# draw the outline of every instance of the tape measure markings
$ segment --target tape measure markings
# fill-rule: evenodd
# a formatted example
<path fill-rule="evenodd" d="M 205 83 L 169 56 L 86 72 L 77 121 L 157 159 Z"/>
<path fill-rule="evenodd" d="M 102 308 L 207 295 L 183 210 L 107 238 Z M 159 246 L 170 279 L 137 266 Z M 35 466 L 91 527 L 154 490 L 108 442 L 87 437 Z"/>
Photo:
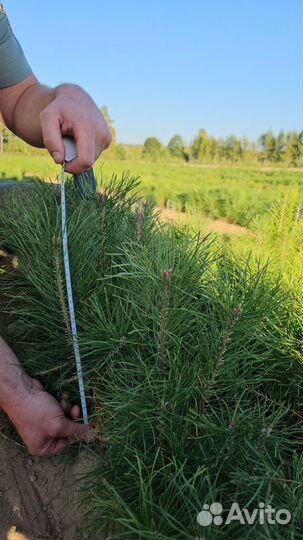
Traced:
<path fill-rule="evenodd" d="M 74 352 L 75 356 L 80 395 L 82 410 L 84 424 L 89 424 L 86 399 L 82 366 L 79 346 L 78 335 L 74 304 L 70 266 L 68 244 L 68 238 L 66 218 L 66 208 L 65 185 L 65 176 L 64 163 L 62 167 L 61 184 L 61 204 L 62 226 L 63 248 L 63 253 L 65 273 L 67 295 L 70 318 Z"/>

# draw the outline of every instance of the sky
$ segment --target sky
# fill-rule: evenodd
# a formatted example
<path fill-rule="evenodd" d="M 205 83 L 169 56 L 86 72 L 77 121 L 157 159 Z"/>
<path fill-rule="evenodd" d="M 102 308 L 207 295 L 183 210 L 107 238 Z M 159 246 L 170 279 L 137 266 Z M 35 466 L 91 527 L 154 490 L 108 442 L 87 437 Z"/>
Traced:
<path fill-rule="evenodd" d="M 12 26 L 38 79 L 47 85 L 54 86 L 63 82 L 74 82 L 84 87 L 91 95 L 98 105 L 107 105 L 116 127 L 118 142 L 141 145 L 148 136 L 156 136 L 166 145 L 173 134 L 180 134 L 189 144 L 202 127 L 215 137 L 224 137 L 232 133 L 238 136 L 245 135 L 253 140 L 270 128 L 276 133 L 280 130 L 303 129 L 303 0 L 152 0 L 86 0 L 56 0 L 52 1 L 30 0 L 3 0 Z"/>

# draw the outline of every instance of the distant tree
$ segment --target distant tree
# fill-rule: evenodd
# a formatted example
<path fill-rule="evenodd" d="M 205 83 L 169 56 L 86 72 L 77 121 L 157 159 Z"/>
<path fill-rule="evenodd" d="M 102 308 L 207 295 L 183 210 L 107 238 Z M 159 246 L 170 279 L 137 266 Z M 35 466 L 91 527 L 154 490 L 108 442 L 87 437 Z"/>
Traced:
<path fill-rule="evenodd" d="M 242 159 L 248 159 L 252 157 L 251 154 L 252 146 L 249 140 L 246 135 L 242 135 L 240 139 L 240 143 L 242 152 L 242 156 L 241 154 Z"/>
<path fill-rule="evenodd" d="M 235 135 L 231 135 L 226 138 L 225 143 L 225 159 L 226 159 L 233 162 L 238 161 L 242 156 L 242 149 L 240 139 L 239 141 Z"/>
<path fill-rule="evenodd" d="M 198 160 L 201 161 L 205 160 L 205 158 L 207 158 L 209 150 L 209 138 L 207 133 L 205 129 L 201 129 L 198 134 L 198 136 L 194 139 L 191 150 L 192 150 L 192 154 L 193 158 Z"/>
<path fill-rule="evenodd" d="M 218 144 L 216 139 L 214 138 L 216 137 L 211 136 L 210 138 L 209 136 L 208 144 L 207 153 L 209 157 L 212 161 L 215 160 L 216 157 L 218 152 Z"/>
<path fill-rule="evenodd" d="M 297 132 L 294 130 L 288 133 L 286 138 L 287 142 L 286 155 L 288 160 L 290 164 L 296 166 L 300 161 L 303 157 L 303 143 L 302 139 L 303 139 L 302 135 Z"/>
<path fill-rule="evenodd" d="M 171 155 L 178 158 L 184 158 L 185 146 L 183 141 L 180 135 L 174 135 L 170 140 L 168 144 L 168 149 Z"/>
<path fill-rule="evenodd" d="M 158 159 L 161 155 L 162 149 L 162 145 L 160 141 L 155 137 L 148 137 L 145 141 L 143 147 L 143 157 L 146 157 L 150 159 L 154 160 Z"/>
<path fill-rule="evenodd" d="M 109 128 L 111 132 L 112 136 L 112 145 L 115 145 L 116 141 L 116 130 L 114 126 L 114 122 L 109 113 L 108 108 L 107 106 L 102 106 L 100 109 L 101 113 L 102 113 Z"/>
<path fill-rule="evenodd" d="M 222 138 L 218 138 L 217 141 L 217 152 L 218 160 L 220 161 L 224 159 L 225 155 L 225 140 Z"/>
<path fill-rule="evenodd" d="M 215 138 L 215 137 L 208 135 L 205 129 L 201 129 L 198 134 L 196 138 L 195 138 L 191 147 L 191 153 L 193 158 L 202 161 L 214 161 L 216 158 L 220 158 L 220 141 Z"/>
<path fill-rule="evenodd" d="M 271 129 L 269 131 L 262 135 L 259 139 L 260 145 L 262 150 L 264 154 L 264 158 L 272 162 L 277 160 L 276 145 L 276 140 Z"/>
<path fill-rule="evenodd" d="M 117 144 L 115 147 L 115 155 L 118 160 L 126 160 L 127 158 L 127 152 L 125 146 L 122 144 Z"/>
<path fill-rule="evenodd" d="M 5 152 L 18 153 L 24 153 L 28 154 L 27 150 L 31 148 L 31 147 L 9 130 L 6 126 L 0 113 L 0 155 Z"/>
<path fill-rule="evenodd" d="M 259 153 L 259 145 L 257 141 L 251 141 L 253 142 L 249 142 L 248 156 L 250 160 L 257 161 L 259 160 L 260 151 Z"/>
<path fill-rule="evenodd" d="M 287 143 L 286 136 L 283 130 L 281 130 L 276 139 L 276 153 L 275 151 L 276 157 L 276 161 L 281 161 L 283 158 L 285 154 Z"/>
<path fill-rule="evenodd" d="M 240 140 L 242 151 L 242 152 L 246 153 L 250 148 L 250 144 L 249 140 L 246 135 L 243 135 Z"/>

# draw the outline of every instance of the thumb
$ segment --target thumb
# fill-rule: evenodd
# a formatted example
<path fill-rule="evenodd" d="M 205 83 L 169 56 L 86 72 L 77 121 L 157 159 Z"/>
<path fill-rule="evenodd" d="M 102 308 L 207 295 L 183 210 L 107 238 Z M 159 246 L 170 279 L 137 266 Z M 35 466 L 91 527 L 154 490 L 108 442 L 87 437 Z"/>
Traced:
<path fill-rule="evenodd" d="M 52 110 L 51 106 L 50 106 L 40 113 L 40 121 L 45 148 L 49 151 L 53 158 L 56 163 L 63 163 L 65 156 L 65 148 L 63 142 L 61 130 L 60 119 L 58 115 Z"/>
<path fill-rule="evenodd" d="M 59 428 L 56 433 L 58 437 L 67 438 L 73 442 L 80 440 L 85 440 L 89 438 L 89 433 L 91 430 L 90 426 L 74 422 L 66 417 L 63 417 L 60 424 Z"/>

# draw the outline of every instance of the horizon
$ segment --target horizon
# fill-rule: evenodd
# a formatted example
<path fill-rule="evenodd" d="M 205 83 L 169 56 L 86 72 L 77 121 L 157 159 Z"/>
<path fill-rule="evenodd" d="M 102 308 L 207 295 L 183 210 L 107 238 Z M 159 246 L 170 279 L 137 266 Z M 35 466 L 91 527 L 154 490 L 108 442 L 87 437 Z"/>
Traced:
<path fill-rule="evenodd" d="M 241 141 L 242 138 L 247 138 L 249 144 L 259 144 L 261 136 L 265 134 L 270 131 L 272 131 L 274 137 L 277 138 L 280 133 L 283 131 L 286 137 L 289 132 L 295 131 L 300 134 L 303 133 L 303 121 L 302 124 L 302 129 L 296 130 L 286 130 L 282 128 L 278 131 L 274 131 L 270 129 L 270 128 L 263 133 L 261 133 L 254 139 L 248 137 L 245 133 L 239 136 L 238 136 L 233 133 L 228 133 L 225 137 L 219 136 L 214 135 L 206 130 L 208 137 L 214 137 L 218 141 L 223 140 L 231 136 L 236 136 L 237 139 Z M 198 132 L 188 141 L 184 139 L 181 133 L 176 133 L 172 134 L 171 138 L 177 135 L 180 135 L 186 147 L 187 146 L 192 146 L 194 139 L 198 136 Z M 117 143 L 128 146 L 144 146 L 144 141 L 141 143 L 130 143 L 117 140 Z M 160 142 L 163 146 L 167 146 L 169 141 L 165 143 L 156 137 Z M 155 136 L 150 135 L 146 138 L 153 137 Z M 203 127 L 199 129 L 204 129 Z"/>
<path fill-rule="evenodd" d="M 55 86 L 66 81 L 78 83 L 88 91 L 99 106 L 106 105 L 113 120 L 119 142 L 132 145 L 142 145 L 147 136 L 154 136 L 166 145 L 173 135 L 179 134 L 189 145 L 202 128 L 216 138 L 225 138 L 233 133 L 236 137 L 247 136 L 249 140 L 256 141 L 261 134 L 271 129 L 276 135 L 281 131 L 302 130 L 303 110 L 303 70 L 302 7 L 299 0 L 290 0 L 287 4 L 282 0 L 270 0 L 265 4 L 260 0 L 251 5 L 235 0 L 230 7 L 222 0 L 215 5 L 197 0 L 189 0 L 185 12 L 182 0 L 176 0 L 173 5 L 164 5 L 158 0 L 151 6 L 138 5 L 135 0 L 129 0 L 127 6 L 120 0 L 104 6 L 95 0 L 84 7 L 82 2 L 68 0 L 63 4 L 57 0 L 48 5 L 32 0 L 20 5 L 16 0 L 3 0 L 13 28 L 37 77 L 45 84 Z"/>

